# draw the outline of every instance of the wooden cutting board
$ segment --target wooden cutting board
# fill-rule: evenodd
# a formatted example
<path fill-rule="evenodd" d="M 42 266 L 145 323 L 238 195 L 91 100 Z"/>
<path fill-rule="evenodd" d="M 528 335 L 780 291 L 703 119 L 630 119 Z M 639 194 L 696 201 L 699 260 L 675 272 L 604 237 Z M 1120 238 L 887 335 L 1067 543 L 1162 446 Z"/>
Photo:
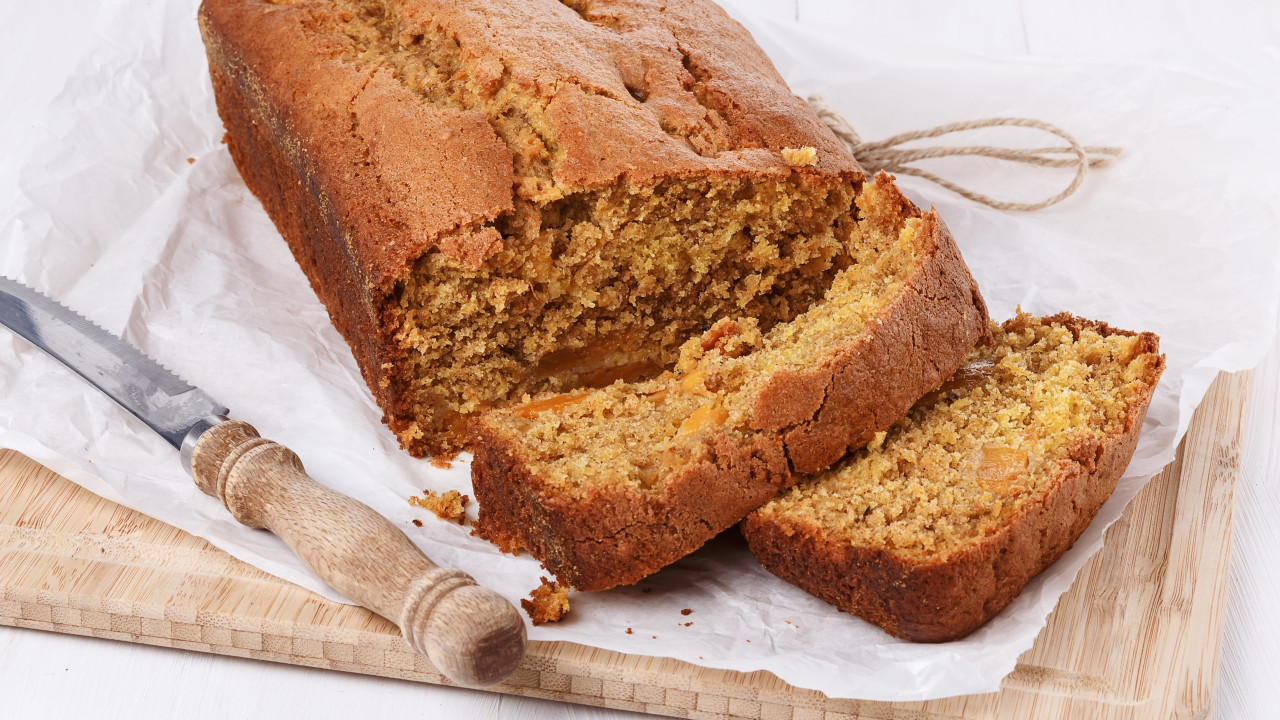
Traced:
<path fill-rule="evenodd" d="M 752 720 L 844 720 L 850 718 L 1203 718 L 1209 716 L 1215 686 L 1223 601 L 1228 571 L 1232 510 L 1247 375 L 1220 376 L 1197 413 L 1175 462 L 1142 491 L 1106 536 L 1106 546 L 1086 566 L 999 692 L 920 703 L 887 703 L 830 699 L 818 692 L 794 688 L 770 674 L 711 670 L 675 660 L 625 654 L 565 643 L 532 643 L 524 665 L 499 692 L 689 718 L 746 718 Z M 0 451 L 0 624 L 443 684 L 449 683 L 423 657 L 412 654 L 391 623 L 358 607 L 336 604 L 238 561 L 204 541 L 141 514 L 103 500 L 15 452 Z"/>

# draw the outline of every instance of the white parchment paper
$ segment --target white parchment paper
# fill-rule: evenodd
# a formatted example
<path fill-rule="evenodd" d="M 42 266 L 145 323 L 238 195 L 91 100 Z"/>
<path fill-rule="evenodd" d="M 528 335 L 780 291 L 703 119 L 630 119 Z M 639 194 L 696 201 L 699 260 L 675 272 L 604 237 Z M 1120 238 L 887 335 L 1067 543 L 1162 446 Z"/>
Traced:
<path fill-rule="evenodd" d="M 572 596 L 572 616 L 557 625 L 529 629 L 532 639 L 572 641 L 632 653 L 669 656 L 712 667 L 771 671 L 792 684 L 843 697 L 909 701 L 995 690 L 1125 505 L 1148 478 L 1169 462 L 1194 410 L 1217 371 L 1250 368 L 1270 342 L 1280 291 L 1277 176 L 1280 154 L 1269 136 L 1280 107 L 1280 66 L 1275 52 L 1233 46 L 1216 24 L 1221 51 L 1190 59 L 1160 46 L 1137 57 L 1099 50 L 1087 55 L 983 57 L 911 41 L 890 24 L 879 34 L 766 21 L 739 14 L 798 93 L 821 92 L 869 138 L 956 120 L 1005 114 L 1043 118 L 1071 130 L 1088 143 L 1124 145 L 1124 156 L 1063 205 L 1034 214 L 1004 214 L 977 207 L 926 184 L 900 180 L 919 204 L 936 204 L 958 240 L 996 318 L 1008 317 L 1017 305 L 1038 314 L 1067 310 L 1127 328 L 1157 331 L 1169 361 L 1132 464 L 1114 496 L 1076 546 L 991 623 L 964 640 L 940 645 L 905 644 L 761 571 L 738 540 L 723 538 L 633 588 Z M 471 491 L 466 462 L 443 471 L 403 454 L 385 428 L 351 356 L 261 207 L 243 185 L 223 145 L 191 2 L 115 0 L 101 5 L 99 41 L 85 49 L 79 71 L 46 110 L 20 157 L 18 188 L 0 188 L 0 271 L 47 293 L 129 340 L 232 408 L 232 414 L 300 453 L 315 478 L 374 507 L 400 526 L 438 562 L 459 567 L 515 602 L 537 585 L 542 571 L 529 556 L 511 557 L 405 503 L 422 489 Z M 242 527 L 184 476 L 175 451 L 136 420 L 20 338 L 0 331 L 0 446 L 16 448 L 99 494 L 180 527 L 271 573 L 335 598 L 271 535 Z M 1030 200 L 1065 178 L 968 160 L 936 168 L 986 191 Z"/>

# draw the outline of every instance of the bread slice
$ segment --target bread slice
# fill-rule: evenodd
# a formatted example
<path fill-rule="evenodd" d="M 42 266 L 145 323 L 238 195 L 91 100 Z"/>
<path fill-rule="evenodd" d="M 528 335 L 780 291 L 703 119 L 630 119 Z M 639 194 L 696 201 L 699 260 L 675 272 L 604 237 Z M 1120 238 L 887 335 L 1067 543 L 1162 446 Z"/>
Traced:
<path fill-rule="evenodd" d="M 655 2 L 520 0 L 203 0 L 199 20 L 229 151 L 250 189 L 260 198 L 352 351 L 393 432 L 411 453 L 450 456 L 463 447 L 468 414 L 530 394 L 655 375 L 673 363 L 683 342 L 726 315 L 755 316 L 764 328 L 792 318 L 822 296 L 838 269 L 850 230 L 851 204 L 864 175 L 838 139 L 788 87 L 747 31 L 710 0 Z"/>
<path fill-rule="evenodd" d="M 646 382 L 613 385 L 597 391 L 540 397 L 520 406 L 488 412 L 473 421 L 473 482 L 480 512 L 476 532 L 505 548 L 525 547 L 562 581 L 587 591 L 635 582 L 692 551 L 805 474 L 822 470 L 900 418 L 918 398 L 956 370 L 974 343 L 989 333 L 986 307 L 949 234 L 935 212 L 920 214 L 883 173 L 857 198 L 860 215 L 849 250 L 851 263 L 842 269 L 823 300 L 792 321 L 762 333 L 752 318 L 721 322 L 684 346 L 676 371 Z"/>
<path fill-rule="evenodd" d="M 1165 365 L 1155 334 L 1132 333 L 1064 314 L 1042 319 L 1020 313 L 997 330 L 993 344 L 975 349 L 959 372 L 920 402 L 889 431 L 839 465 L 792 488 L 747 517 L 741 527 L 755 557 L 771 572 L 820 598 L 881 627 L 894 636 L 916 641 L 947 641 L 971 633 L 1010 603 L 1027 582 L 1072 546 L 1114 488 L 1132 455 L 1150 398 Z"/>

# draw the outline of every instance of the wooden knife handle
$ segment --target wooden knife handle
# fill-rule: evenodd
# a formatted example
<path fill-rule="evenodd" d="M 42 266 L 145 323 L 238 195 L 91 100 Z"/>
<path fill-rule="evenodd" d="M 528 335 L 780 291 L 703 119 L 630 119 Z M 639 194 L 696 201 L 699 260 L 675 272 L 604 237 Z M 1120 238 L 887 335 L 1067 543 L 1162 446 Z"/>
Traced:
<path fill-rule="evenodd" d="M 322 486 L 307 475 L 296 453 L 259 435 L 249 423 L 225 420 L 204 431 L 191 449 L 191 473 L 202 491 L 220 500 L 238 521 L 251 527 L 267 529 L 281 538 L 316 574 L 347 597 L 398 624 L 409 646 L 429 659 L 447 678 L 466 686 L 484 686 L 502 681 L 517 668 L 525 649 L 525 625 L 517 610 L 499 594 L 477 585 L 470 576 L 456 569 L 438 567 L 389 521 L 360 502 Z"/>

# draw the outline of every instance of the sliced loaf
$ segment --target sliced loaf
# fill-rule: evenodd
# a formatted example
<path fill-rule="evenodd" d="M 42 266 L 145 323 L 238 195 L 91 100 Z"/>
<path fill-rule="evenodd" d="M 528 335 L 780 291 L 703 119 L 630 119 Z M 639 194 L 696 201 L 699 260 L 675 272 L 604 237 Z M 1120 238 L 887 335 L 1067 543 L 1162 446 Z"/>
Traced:
<path fill-rule="evenodd" d="M 478 533 L 505 548 L 525 547 L 562 581 L 584 590 L 599 590 L 636 581 L 691 552 L 803 475 L 820 471 L 889 426 L 960 365 L 970 348 L 988 333 L 987 309 L 947 230 L 934 212 L 920 214 L 885 175 L 879 176 L 858 196 L 859 217 L 849 249 L 849 259 L 822 300 L 792 321 L 761 333 L 752 319 L 719 322 L 705 334 L 684 344 L 676 371 L 646 382 L 613 385 L 596 391 L 538 397 L 518 406 L 488 412 L 472 422 L 474 487 L 479 507 Z"/>
<path fill-rule="evenodd" d="M 1126 332 L 1064 314 L 1042 319 L 1020 314 L 997 330 L 994 344 L 976 348 L 959 373 L 924 398 L 893 428 L 837 466 L 775 498 L 742 522 L 743 532 L 755 557 L 770 571 L 805 590 L 898 636 L 915 641 L 946 641 L 970 633 L 1008 605 L 1030 580 L 1072 546 L 1113 490 L 1133 452 L 1151 395 L 1165 365 L 1155 334 Z"/>

